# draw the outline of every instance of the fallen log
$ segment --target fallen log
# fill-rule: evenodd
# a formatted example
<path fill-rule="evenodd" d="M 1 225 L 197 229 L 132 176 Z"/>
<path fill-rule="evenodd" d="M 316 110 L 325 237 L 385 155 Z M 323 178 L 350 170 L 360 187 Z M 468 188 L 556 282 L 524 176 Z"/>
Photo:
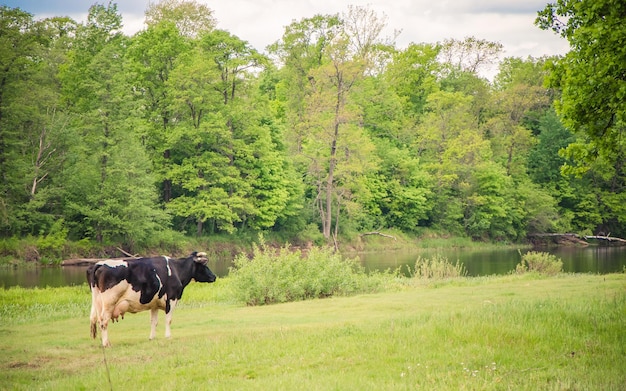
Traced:
<path fill-rule="evenodd" d="M 373 235 L 377 235 L 393 239 L 394 240 L 396 240 L 397 239 L 393 236 L 381 233 L 382 232 L 375 231 L 373 232 L 369 232 L 361 234 L 360 236 Z"/>
<path fill-rule="evenodd" d="M 618 242 L 625 243 L 626 245 L 626 240 L 621 238 L 615 237 L 596 235 L 592 235 L 583 237 L 587 240 L 591 239 L 594 240 L 605 240 L 611 242 L 615 241 Z"/>
<path fill-rule="evenodd" d="M 119 258 L 80 258 L 63 260 L 61 263 L 61 266 L 88 266 L 96 263 L 100 261 L 109 260 L 117 260 L 124 261 L 134 259 L 138 257 L 123 257 Z"/>
<path fill-rule="evenodd" d="M 586 235 L 584 236 L 573 233 L 544 233 L 538 234 L 529 234 L 528 239 L 535 244 L 538 242 L 550 242 L 561 245 L 579 245 L 586 246 L 591 244 L 590 241 L 597 240 L 610 242 L 611 244 L 622 245 L 626 245 L 626 239 L 619 238 L 615 237 L 598 235 Z"/>
<path fill-rule="evenodd" d="M 129 257 L 134 258 L 140 258 L 137 255 L 131 254 L 127 252 L 119 247 L 117 247 L 115 248 L 123 254 Z"/>
<path fill-rule="evenodd" d="M 528 238 L 533 244 L 538 246 L 547 245 L 558 245 L 581 246 L 587 246 L 590 244 L 577 234 L 573 233 L 539 233 L 535 234 L 529 234 Z"/>

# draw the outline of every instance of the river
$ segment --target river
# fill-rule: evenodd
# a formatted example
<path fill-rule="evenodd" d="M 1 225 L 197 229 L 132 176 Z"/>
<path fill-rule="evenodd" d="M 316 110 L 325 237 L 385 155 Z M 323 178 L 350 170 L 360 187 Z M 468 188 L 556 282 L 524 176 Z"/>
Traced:
<path fill-rule="evenodd" d="M 521 260 L 517 249 L 499 249 L 481 250 L 427 249 L 425 250 L 376 252 L 362 254 L 358 254 L 361 263 L 368 271 L 400 268 L 406 274 L 408 266 L 413 267 L 418 256 L 428 258 L 437 255 L 445 257 L 454 264 L 457 260 L 464 264 L 469 276 L 503 275 L 511 272 Z M 603 274 L 623 271 L 626 266 L 626 247 L 602 247 L 590 246 L 585 248 L 569 247 L 560 247 L 542 251 L 547 251 L 555 255 L 563 261 L 563 268 L 565 272 Z M 71 267 L 11 268 L 1 267 L 0 272 L 0 288 L 8 288 L 14 286 L 20 286 L 29 288 L 38 287 L 52 287 L 80 285 L 85 283 L 85 267 Z M 228 274 L 230 260 L 209 261 L 210 268 L 219 276 L 224 276 Z M 347 255 L 353 257 L 357 255 Z"/>

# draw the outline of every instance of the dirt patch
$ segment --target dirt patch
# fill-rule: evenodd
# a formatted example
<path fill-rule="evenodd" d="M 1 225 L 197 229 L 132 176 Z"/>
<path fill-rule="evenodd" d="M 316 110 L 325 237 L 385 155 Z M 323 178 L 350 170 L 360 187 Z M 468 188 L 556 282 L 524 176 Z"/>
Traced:
<path fill-rule="evenodd" d="M 29 362 L 16 361 L 8 363 L 7 367 L 10 369 L 20 369 L 24 368 L 29 369 L 36 369 L 41 367 L 42 366 L 38 363 L 34 362 Z"/>

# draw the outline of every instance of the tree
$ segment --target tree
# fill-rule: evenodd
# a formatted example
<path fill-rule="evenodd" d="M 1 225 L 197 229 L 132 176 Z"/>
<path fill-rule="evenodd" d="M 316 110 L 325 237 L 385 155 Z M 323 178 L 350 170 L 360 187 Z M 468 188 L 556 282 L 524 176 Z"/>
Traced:
<path fill-rule="evenodd" d="M 26 167 L 21 156 L 26 140 L 20 132 L 27 116 L 26 113 L 15 110 L 21 106 L 16 105 L 22 92 L 27 91 L 27 86 L 22 80 L 28 80 L 35 67 L 36 62 L 28 55 L 39 52 L 39 44 L 32 29 L 33 22 L 31 15 L 18 9 L 14 9 L 4 6 L 0 6 L 0 180 L 2 184 L 0 196 L 0 225 L 4 234 L 10 234 L 15 221 L 15 212 L 20 203 L 28 199 L 27 194 L 21 190 Z"/>
<path fill-rule="evenodd" d="M 517 239 L 517 224 L 521 218 L 521 213 L 517 209 L 512 194 L 513 183 L 502 167 L 492 162 L 488 161 L 476 165 L 467 183 L 468 187 L 461 202 L 464 202 L 464 217 L 463 224 L 466 233 L 475 239 L 489 239 L 496 240 Z"/>
<path fill-rule="evenodd" d="M 537 142 L 529 152 L 528 157 L 528 171 L 531 178 L 534 182 L 545 187 L 549 186 L 556 187 L 565 179 L 561 173 L 562 166 L 566 163 L 566 159 L 559 155 L 559 151 L 565 148 L 575 141 L 575 136 L 561 124 L 554 110 L 549 110 L 539 119 Z"/>
<path fill-rule="evenodd" d="M 479 130 L 477 118 L 472 115 L 472 97 L 458 92 L 437 91 L 429 96 L 424 117 L 418 126 L 416 139 L 411 146 L 414 156 L 419 158 L 424 168 L 433 178 L 432 184 L 434 204 L 429 214 L 429 224 L 460 234 L 464 232 L 463 224 L 464 202 L 472 175 L 476 166 L 491 159 L 491 151 L 488 141 L 483 138 Z"/>
<path fill-rule="evenodd" d="M 286 26 L 282 39 L 269 47 L 271 54 L 277 57 L 276 61 L 283 65 L 280 71 L 280 79 L 275 88 L 276 92 L 275 104 L 281 107 L 280 112 L 288 130 L 285 135 L 292 154 L 296 160 L 296 164 L 306 164 L 306 161 L 302 162 L 298 158 L 301 154 L 308 127 L 305 117 L 305 95 L 311 81 L 309 73 L 311 69 L 321 66 L 324 59 L 324 52 L 340 31 L 340 20 L 338 15 L 315 15 L 314 17 L 304 19 Z"/>
<path fill-rule="evenodd" d="M 387 140 L 380 140 L 376 142 L 378 155 L 381 161 L 380 165 L 379 176 L 380 183 L 378 191 L 378 196 L 374 199 L 381 217 L 383 227 L 400 229 L 405 232 L 415 232 L 423 221 L 427 220 L 434 204 L 433 199 L 432 178 L 416 156 L 412 156 L 408 148 L 399 148 Z"/>
<path fill-rule="evenodd" d="M 437 60 L 440 48 L 438 45 L 426 44 L 416 44 L 412 43 L 405 49 L 394 53 L 392 60 L 388 65 L 387 69 L 384 75 L 396 93 L 403 101 L 405 108 L 406 115 L 419 121 L 424 113 L 428 96 L 439 88 L 437 78 L 441 69 L 441 65 Z"/>
<path fill-rule="evenodd" d="M 561 89 L 562 93 L 557 105 L 557 111 L 565 126 L 573 130 L 585 132 L 597 150 L 589 149 L 590 157 L 599 154 L 613 161 L 624 161 L 623 136 L 626 129 L 626 108 L 624 104 L 626 97 L 626 77 L 624 70 L 626 55 L 623 43 L 626 38 L 626 25 L 624 21 L 626 14 L 626 3 L 619 0 L 561 0 L 549 4 L 539 13 L 535 23 L 542 29 L 550 29 L 569 41 L 571 49 L 564 57 L 555 61 L 552 66 L 550 80 L 553 86 Z"/>
<path fill-rule="evenodd" d="M 176 27 L 172 22 L 165 21 L 151 26 L 133 37 L 128 47 L 129 69 L 132 75 L 133 89 L 137 95 L 137 99 L 144 102 L 141 114 L 145 120 L 145 125 L 140 128 L 143 140 L 155 169 L 161 189 L 161 198 L 166 204 L 172 197 L 172 183 L 167 174 L 170 163 L 170 150 L 166 141 L 174 118 L 170 110 L 171 106 L 171 91 L 166 87 L 170 74 L 179 55 L 188 51 L 190 47 L 187 40 L 180 35 Z"/>
<path fill-rule="evenodd" d="M 542 85 L 544 76 L 542 68 L 543 61 L 530 58 L 526 60 L 516 59 L 506 59 L 501 66 L 501 70 L 495 78 L 497 89 L 493 94 L 493 101 L 489 119 L 485 121 L 483 127 L 491 139 L 495 155 L 495 159 L 505 167 L 507 175 L 512 175 L 518 178 L 526 174 L 526 158 L 530 149 L 536 142 L 533 133 L 533 127 L 537 128 L 536 119 L 548 110 L 551 104 L 550 91 Z"/>
<path fill-rule="evenodd" d="M 61 213 L 59 187 L 54 187 L 55 178 L 63 169 L 63 157 L 66 152 L 66 129 L 67 117 L 63 112 L 59 96 L 60 86 L 57 76 L 60 67 L 66 58 L 67 49 L 71 44 L 76 24 L 68 18 L 54 18 L 37 21 L 32 20 L 32 16 L 18 9 L 0 7 L 0 180 L 0 234 L 38 234 L 48 231 Z"/>
<path fill-rule="evenodd" d="M 133 130 L 137 122 L 132 114 L 136 109 L 130 96 L 131 88 L 126 78 L 127 72 L 125 59 L 126 39 L 120 32 L 121 18 L 115 6 L 94 5 L 90 8 L 87 23 L 78 27 L 76 40 L 70 55 L 70 59 L 59 75 L 65 88 L 64 95 L 73 115 L 69 125 L 73 130 L 75 141 L 71 147 L 67 164 L 63 177 L 67 185 L 64 203 L 66 207 L 65 212 L 74 237 L 90 237 L 101 243 L 108 241 L 120 242 L 130 246 L 148 243 L 153 233 L 168 226 L 167 217 L 156 203 L 156 193 L 148 159 L 137 135 Z"/>
<path fill-rule="evenodd" d="M 356 152 L 359 136 L 355 127 L 358 117 L 358 109 L 352 105 L 350 95 L 358 80 L 362 78 L 364 69 L 362 63 L 352 60 L 346 46 L 347 39 L 337 39 L 326 53 L 329 62 L 309 72 L 311 82 L 306 99 L 307 111 L 307 121 L 310 125 L 309 136 L 309 150 L 304 152 L 312 159 L 309 174 L 313 176 L 317 189 L 316 202 L 321 219 L 323 236 L 327 239 L 331 239 L 331 227 L 335 225 L 335 239 L 338 228 L 340 205 L 350 194 L 339 185 L 340 174 L 348 175 L 351 170 L 341 166 L 363 154 L 349 156 L 351 152 Z M 353 167 L 361 171 L 365 166 L 357 165 Z M 367 145 L 362 143 L 362 153 Z M 336 209 L 333 214 L 333 203 Z"/>
<path fill-rule="evenodd" d="M 578 141 L 569 145 L 561 154 L 569 160 L 562 172 L 593 182 L 592 188 L 596 194 L 594 202 L 603 206 L 602 217 L 592 216 L 585 225 L 588 229 L 594 225 L 602 233 L 612 226 L 612 232 L 624 232 L 625 215 L 623 206 L 626 186 L 626 105 L 626 75 L 624 68 L 626 53 L 623 43 L 626 38 L 626 26 L 623 21 L 626 16 L 626 3 L 618 0 L 561 0 L 549 4 L 539 13 L 535 23 L 542 29 L 550 29 L 569 41 L 571 50 L 564 56 L 551 64 L 550 84 L 562 92 L 556 103 L 556 109 L 563 124 L 578 135 Z M 587 201 L 587 205 L 594 205 Z"/>
<path fill-rule="evenodd" d="M 537 87 L 545 87 L 545 80 L 549 74 L 545 64 L 551 59 L 546 57 L 536 58 L 530 56 L 526 58 L 514 57 L 506 57 L 499 63 L 498 72 L 494 78 L 494 87 L 498 90 L 503 90 L 511 86 L 518 85 L 525 85 Z"/>
<path fill-rule="evenodd" d="M 167 141 L 172 159 L 169 174 L 177 190 L 168 207 L 176 216 L 196 222 L 196 233 L 200 235 L 206 222 L 213 233 L 217 230 L 231 232 L 239 228 L 267 229 L 273 226 L 278 218 L 283 216 L 292 193 L 287 189 L 290 185 L 286 175 L 284 158 L 272 137 L 269 117 L 263 113 L 267 110 L 267 102 L 256 93 L 255 73 L 262 70 L 268 60 L 245 42 L 223 30 L 215 30 L 201 36 L 194 44 L 194 49 L 178 59 L 167 83 L 172 98 L 171 111 L 177 120 Z"/>
<path fill-rule="evenodd" d="M 395 30 L 391 37 L 383 37 L 382 33 L 387 26 L 387 16 L 383 13 L 379 15 L 375 11 L 368 7 L 348 5 L 348 11 L 342 14 L 342 22 L 343 32 L 348 38 L 349 51 L 359 58 L 366 64 L 366 68 L 365 73 L 369 75 L 376 75 L 384 72 L 386 66 L 391 55 L 394 50 L 395 40 L 401 31 Z"/>
<path fill-rule="evenodd" d="M 373 69 L 379 41 L 378 34 L 382 29 L 377 19 L 359 9 L 353 9 L 348 16 L 350 27 L 345 29 L 345 21 L 336 16 L 319 16 L 294 23 L 287 27 L 282 40 L 271 47 L 273 51 L 285 65 L 282 70 L 285 80 L 277 85 L 277 98 L 284 106 L 287 139 L 297 167 L 303 174 L 312 205 L 315 205 L 323 235 L 328 240 L 337 236 L 342 215 L 356 215 L 363 205 L 357 201 L 359 197 L 369 197 L 364 173 L 377 164 L 374 158 L 374 147 L 362 128 L 362 111 L 356 98 L 369 69 Z M 356 35 L 361 39 L 353 40 Z"/>
<path fill-rule="evenodd" d="M 205 5 L 192 0 L 161 0 L 154 3 L 150 2 L 145 13 L 146 19 L 146 23 L 149 27 L 162 22 L 172 22 L 183 37 L 195 38 L 214 29 L 216 25 L 216 21 L 213 15 L 213 11 Z"/>
<path fill-rule="evenodd" d="M 495 63 L 503 49 L 503 45 L 496 42 L 491 42 L 473 37 L 467 37 L 463 40 L 447 39 L 440 44 L 441 48 L 439 55 L 440 61 L 448 67 L 448 72 L 467 72 L 477 74 L 484 68 Z"/>

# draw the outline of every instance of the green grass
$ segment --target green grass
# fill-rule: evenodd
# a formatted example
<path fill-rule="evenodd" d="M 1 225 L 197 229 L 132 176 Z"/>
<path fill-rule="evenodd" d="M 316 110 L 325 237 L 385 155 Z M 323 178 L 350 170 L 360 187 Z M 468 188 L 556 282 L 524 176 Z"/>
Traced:
<path fill-rule="evenodd" d="M 418 279 L 397 286 L 393 292 L 313 300 L 250 308 L 230 300 L 228 277 L 212 284 L 191 283 L 174 315 L 172 339 L 163 338 L 163 313 L 156 340 L 148 341 L 149 313 L 127 314 L 125 319 L 108 327 L 113 347 L 104 351 L 89 335 L 90 295 L 87 286 L 47 289 L 0 289 L 0 389 L 21 390 L 87 390 L 110 389 L 104 362 L 105 355 L 113 389 L 152 390 L 189 389 L 233 390 L 435 390 L 622 390 L 626 388 L 626 275 L 559 275 L 552 277 L 529 274 L 482 278 L 459 278 L 426 283 Z"/>

